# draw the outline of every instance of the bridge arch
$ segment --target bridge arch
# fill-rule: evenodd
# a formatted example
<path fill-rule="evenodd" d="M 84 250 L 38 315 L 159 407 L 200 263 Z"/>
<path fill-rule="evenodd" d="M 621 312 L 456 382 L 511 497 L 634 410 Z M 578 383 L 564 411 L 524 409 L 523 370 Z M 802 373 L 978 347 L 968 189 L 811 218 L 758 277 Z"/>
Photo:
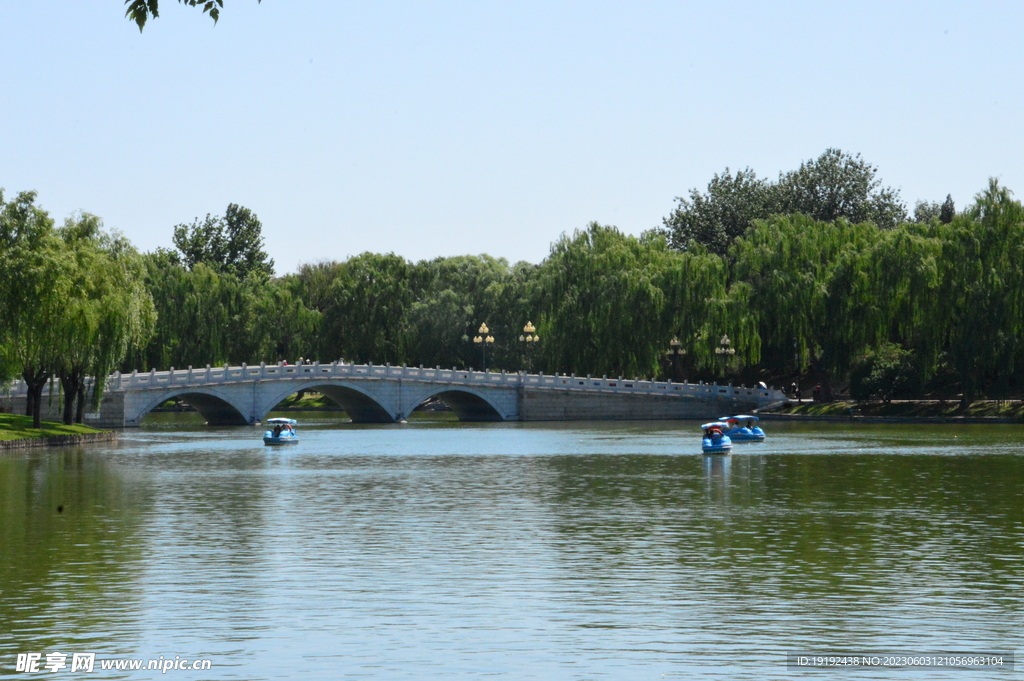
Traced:
<path fill-rule="evenodd" d="M 377 398 L 362 388 L 348 383 L 327 383 L 315 380 L 306 382 L 294 383 L 282 387 L 264 402 L 257 416 L 261 421 L 278 404 L 292 394 L 305 390 L 313 390 L 326 396 L 343 408 L 354 423 L 393 423 L 398 420 L 398 414 L 386 406 Z"/>
<path fill-rule="evenodd" d="M 445 386 L 433 389 L 417 395 L 409 402 L 408 412 L 412 411 L 422 403 L 432 398 L 438 398 L 445 402 L 456 414 L 460 421 L 503 421 L 508 419 L 507 415 L 502 412 L 486 394 L 469 388 Z"/>
<path fill-rule="evenodd" d="M 164 402 L 175 397 L 182 397 L 191 406 L 195 408 L 206 421 L 208 425 L 221 426 L 248 425 L 250 421 L 245 414 L 248 410 L 242 405 L 236 404 L 230 397 L 220 394 L 215 390 L 193 387 L 162 392 L 159 397 L 149 401 L 131 418 L 126 418 L 126 422 L 137 426 L 147 414 Z"/>

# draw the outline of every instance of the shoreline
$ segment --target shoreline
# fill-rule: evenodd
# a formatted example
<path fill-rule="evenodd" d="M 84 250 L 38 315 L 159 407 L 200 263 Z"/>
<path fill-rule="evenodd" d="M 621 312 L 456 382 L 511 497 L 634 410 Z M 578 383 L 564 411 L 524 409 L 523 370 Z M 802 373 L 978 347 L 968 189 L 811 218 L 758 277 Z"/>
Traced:
<path fill-rule="evenodd" d="M 852 422 L 873 423 L 971 424 L 1024 424 L 1024 400 L 976 400 L 965 409 L 961 409 L 953 399 L 939 400 L 932 399 L 877 401 L 854 401 L 847 398 L 827 403 L 804 400 L 799 402 L 792 400 L 766 408 L 759 416 L 771 420 Z"/>
<path fill-rule="evenodd" d="M 9 440 L 0 440 L 0 451 L 5 450 L 38 447 L 68 446 L 115 441 L 119 439 L 118 431 L 110 430 L 96 433 L 70 434 L 29 437 Z"/>
<path fill-rule="evenodd" d="M 777 413 L 757 413 L 760 420 L 773 421 L 805 421 L 861 423 L 952 424 L 1019 424 L 1024 423 L 1021 419 L 1010 417 L 980 416 L 908 416 L 816 415 Z"/>

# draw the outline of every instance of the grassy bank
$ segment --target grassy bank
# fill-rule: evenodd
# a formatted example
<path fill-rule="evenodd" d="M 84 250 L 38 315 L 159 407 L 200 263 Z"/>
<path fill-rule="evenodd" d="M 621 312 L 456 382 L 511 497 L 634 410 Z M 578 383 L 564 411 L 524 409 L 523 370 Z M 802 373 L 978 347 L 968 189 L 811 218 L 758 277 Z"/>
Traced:
<path fill-rule="evenodd" d="M 926 401 L 856 402 L 811 403 L 792 404 L 775 411 L 781 413 L 821 416 L 847 416 L 852 415 L 867 417 L 903 417 L 910 418 L 941 417 L 945 418 L 960 417 L 993 417 L 1017 419 L 1024 421 L 1024 401 L 979 401 L 974 403 L 966 410 L 960 411 L 958 401 Z"/>
<path fill-rule="evenodd" d="M 0 414 L 0 441 L 51 437 L 49 436 L 78 435 L 100 433 L 105 431 L 82 425 L 65 425 L 55 422 L 43 421 L 40 429 L 32 428 L 32 418 L 27 416 L 10 414 Z"/>
<path fill-rule="evenodd" d="M 337 411 L 341 411 L 341 408 L 331 399 L 319 393 L 306 393 L 301 396 L 297 393 L 290 396 L 274 407 L 274 411 L 290 410 L 297 411 L 316 411 L 320 410 Z"/>

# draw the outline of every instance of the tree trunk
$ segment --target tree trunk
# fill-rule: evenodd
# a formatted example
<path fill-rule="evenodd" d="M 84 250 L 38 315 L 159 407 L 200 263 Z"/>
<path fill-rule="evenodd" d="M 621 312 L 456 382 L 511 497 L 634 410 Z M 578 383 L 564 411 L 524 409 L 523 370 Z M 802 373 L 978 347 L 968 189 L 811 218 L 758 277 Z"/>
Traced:
<path fill-rule="evenodd" d="M 828 373 L 821 358 L 812 352 L 811 355 L 811 364 L 814 369 L 820 390 L 820 398 L 822 402 L 831 403 L 834 398 Z"/>
<path fill-rule="evenodd" d="M 77 407 L 75 417 L 75 423 L 80 424 L 84 423 L 84 416 L 87 393 L 84 380 L 79 382 L 78 388 Z"/>
<path fill-rule="evenodd" d="M 64 400 L 62 418 L 64 425 L 71 425 L 74 421 L 74 412 L 75 402 L 79 393 L 80 373 L 73 369 L 69 372 L 61 372 L 60 379 Z"/>
<path fill-rule="evenodd" d="M 37 429 L 41 428 L 41 395 L 46 382 L 45 379 L 32 386 L 29 389 L 32 396 L 32 410 L 33 428 Z"/>
<path fill-rule="evenodd" d="M 961 399 L 958 410 L 962 412 L 967 410 L 973 402 L 975 397 L 975 384 L 972 376 L 963 373 L 961 381 L 962 387 Z"/>
<path fill-rule="evenodd" d="M 26 416 L 31 416 L 33 419 L 33 428 L 37 429 L 41 427 L 41 399 L 42 391 L 46 384 L 48 377 L 48 372 L 44 369 L 39 369 L 34 373 L 28 370 L 23 371 L 23 376 L 28 388 L 26 403 Z"/>

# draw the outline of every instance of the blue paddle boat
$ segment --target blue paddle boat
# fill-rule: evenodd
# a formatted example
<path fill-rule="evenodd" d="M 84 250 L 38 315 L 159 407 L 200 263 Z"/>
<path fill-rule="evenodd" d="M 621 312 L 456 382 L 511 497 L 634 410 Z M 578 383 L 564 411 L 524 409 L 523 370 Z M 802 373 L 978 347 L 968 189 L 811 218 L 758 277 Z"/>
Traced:
<path fill-rule="evenodd" d="M 729 454 L 732 448 L 732 442 L 729 436 L 724 433 L 729 428 L 728 424 L 722 421 L 718 421 L 705 424 L 701 426 L 703 432 L 702 451 L 706 454 Z"/>
<path fill-rule="evenodd" d="M 299 441 L 295 427 L 297 423 L 295 419 L 281 418 L 271 418 L 266 421 L 267 425 L 272 426 L 272 429 L 264 432 L 263 440 L 265 445 L 276 445 L 297 444 Z"/>
<path fill-rule="evenodd" d="M 729 417 L 722 417 L 720 421 L 727 423 L 729 427 L 725 432 L 734 442 L 763 442 L 765 439 L 765 433 L 757 424 L 759 417 L 748 415 L 738 415 Z"/>

